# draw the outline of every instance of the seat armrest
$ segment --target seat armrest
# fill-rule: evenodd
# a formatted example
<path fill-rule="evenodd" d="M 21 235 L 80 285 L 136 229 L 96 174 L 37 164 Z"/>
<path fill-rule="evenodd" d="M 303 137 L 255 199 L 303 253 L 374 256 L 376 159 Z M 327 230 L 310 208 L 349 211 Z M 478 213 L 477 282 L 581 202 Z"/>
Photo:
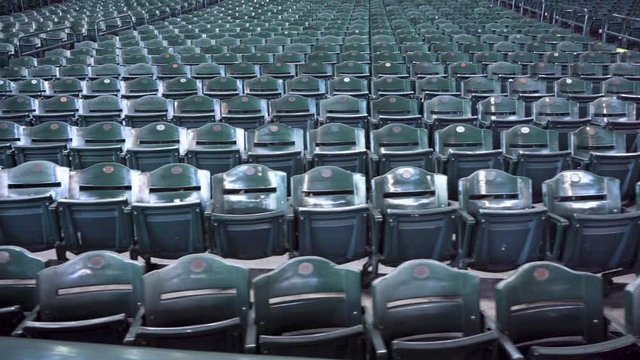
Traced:
<path fill-rule="evenodd" d="M 255 323 L 255 309 L 252 308 L 248 313 L 247 324 L 245 338 L 244 352 L 250 354 L 256 354 L 258 350 L 257 345 L 257 329 Z"/>
<path fill-rule="evenodd" d="M 597 355 L 635 345 L 638 339 L 631 335 L 626 335 L 621 337 L 615 338 L 607 341 L 591 344 L 575 346 L 553 347 L 534 346 L 530 348 L 529 355 L 533 355 L 536 357 L 564 357 L 571 358 L 575 356 L 585 357 L 590 356 L 597 357 Z"/>
<path fill-rule="evenodd" d="M 545 245 L 546 249 L 546 254 L 549 259 L 553 260 L 553 259 L 557 260 L 563 243 L 566 229 L 569 225 L 569 221 L 555 214 L 548 212 L 547 215 L 550 221 L 555 227 L 555 231 L 553 231 L 553 226 L 549 226 L 550 232 L 552 231 L 555 233 L 551 234 L 551 233 L 547 235 L 547 244 Z"/>
<path fill-rule="evenodd" d="M 365 332 L 367 336 L 367 341 L 371 342 L 370 344 L 374 352 L 375 358 L 379 360 L 383 360 L 388 358 L 388 351 L 383 339 L 380 333 L 373 324 L 373 320 L 369 310 L 365 308 L 364 320 L 365 328 Z"/>
<path fill-rule="evenodd" d="M 133 345 L 135 342 L 136 336 L 139 332 L 139 330 L 143 323 L 144 315 L 145 311 L 143 306 L 140 307 L 123 341 L 123 344 L 128 345 Z"/>
<path fill-rule="evenodd" d="M 497 329 L 497 324 L 492 320 L 485 316 L 484 318 L 486 327 L 498 333 L 498 342 L 501 349 L 505 352 L 509 359 L 514 360 L 524 360 L 525 358 L 522 354 L 508 337 L 502 333 Z"/>
<path fill-rule="evenodd" d="M 463 210 L 459 210 L 458 213 L 460 218 L 467 226 L 471 225 L 475 225 L 476 221 L 474 217 L 470 215 L 467 211 Z"/>
<path fill-rule="evenodd" d="M 206 218 L 210 218 L 213 212 L 213 209 L 214 205 L 213 201 L 209 201 L 206 206 L 204 214 Z"/>
<path fill-rule="evenodd" d="M 38 317 L 39 311 L 39 306 L 38 304 L 26 317 L 13 331 L 11 335 L 11 336 L 18 337 L 24 337 L 24 328 L 26 323 L 35 321 Z"/>

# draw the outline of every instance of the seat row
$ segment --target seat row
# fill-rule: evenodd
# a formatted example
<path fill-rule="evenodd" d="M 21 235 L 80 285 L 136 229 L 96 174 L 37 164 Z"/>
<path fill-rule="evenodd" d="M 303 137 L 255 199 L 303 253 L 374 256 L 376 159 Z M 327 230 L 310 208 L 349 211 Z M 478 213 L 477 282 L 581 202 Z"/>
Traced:
<path fill-rule="evenodd" d="M 125 260 L 110 252 L 100 251 L 86 253 L 64 264 L 46 268 L 42 262 L 19 247 L 0 247 L 0 279 L 13 281 L 21 285 L 0 285 L 6 295 L 0 302 L 6 316 L 0 324 L 2 335 L 39 338 L 198 350 L 352 359 L 374 357 L 378 359 L 419 358 L 446 355 L 487 360 L 500 358 L 519 359 L 541 359 L 569 354 L 574 358 L 609 356 L 618 359 L 637 358 L 639 282 L 630 283 L 625 289 L 626 323 L 622 324 L 604 315 L 602 280 L 593 274 L 574 271 L 552 262 L 536 262 L 521 266 L 515 273 L 495 286 L 495 319 L 487 318 L 480 309 L 480 280 L 476 275 L 429 260 L 412 260 L 371 284 L 371 306 L 362 306 L 360 280 L 357 271 L 339 267 L 327 260 L 315 257 L 302 257 L 290 260 L 277 268 L 250 281 L 248 269 L 227 263 L 215 255 L 201 254 L 184 256 L 168 267 L 145 274 L 139 264 Z M 560 328 L 548 323 L 549 315 L 564 325 Z M 518 309 L 532 304 L 543 304 L 524 312 Z"/>
<path fill-rule="evenodd" d="M 430 258 L 484 271 L 509 271 L 525 263 L 545 258 L 559 261 L 575 269 L 603 273 L 610 278 L 632 271 L 638 260 L 638 211 L 622 207 L 619 180 L 579 170 L 564 171 L 542 184 L 544 205 L 533 205 L 531 179 L 494 169 L 479 170 L 459 181 L 458 203 L 448 201 L 447 177 L 413 167 L 399 167 L 372 180 L 370 203 L 367 199 L 367 182 L 364 176 L 332 166 L 320 166 L 288 179 L 286 174 L 257 164 L 244 164 L 210 178 L 208 171 L 196 169 L 186 164 L 169 164 L 142 174 L 115 163 L 103 163 L 70 174 L 68 169 L 44 161 L 32 161 L 14 168 L 0 171 L 3 181 L 2 243 L 6 245 L 18 245 L 33 251 L 42 251 L 56 247 L 58 259 L 66 260 L 66 252 L 80 253 L 95 249 L 129 251 L 132 258 L 142 257 L 149 266 L 153 258 L 172 258 L 211 249 L 225 258 L 256 259 L 283 254 L 320 256 L 341 264 L 368 257 L 364 268 L 367 274 L 376 275 L 380 263 L 393 266 L 415 258 Z M 595 253 L 588 250 L 595 246 L 602 250 Z M 286 194 L 289 179 L 291 198 Z"/>

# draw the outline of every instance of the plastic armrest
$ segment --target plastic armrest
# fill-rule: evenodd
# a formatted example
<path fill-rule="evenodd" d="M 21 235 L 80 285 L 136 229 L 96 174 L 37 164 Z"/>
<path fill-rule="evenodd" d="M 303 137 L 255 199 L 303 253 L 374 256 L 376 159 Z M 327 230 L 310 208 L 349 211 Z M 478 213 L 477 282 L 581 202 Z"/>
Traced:
<path fill-rule="evenodd" d="M 233 327 L 241 327 L 241 322 L 239 317 L 233 318 L 218 322 L 188 326 L 178 327 L 168 327 L 164 328 L 154 327 L 150 327 L 140 326 L 137 334 L 150 336 L 167 338 L 174 337 L 184 337 L 186 334 L 191 335 L 198 335 L 219 332 L 219 331 Z"/>
<path fill-rule="evenodd" d="M 365 311 L 364 317 L 365 329 L 365 333 L 367 334 L 367 338 L 370 339 L 376 359 L 382 360 L 388 358 L 388 351 L 383 339 L 380 333 L 373 324 L 373 320 L 369 312 Z"/>
<path fill-rule="evenodd" d="M 74 321 L 50 322 L 44 322 L 25 320 L 23 329 L 30 329 L 56 331 L 61 331 L 69 329 L 79 330 L 88 329 L 92 329 L 109 323 L 126 322 L 128 321 L 125 313 L 93 319 Z"/>
<path fill-rule="evenodd" d="M 258 349 L 257 348 L 257 329 L 255 323 L 255 309 L 251 309 L 248 313 L 247 325 L 245 337 L 244 351 L 245 353 L 256 354 Z"/>
<path fill-rule="evenodd" d="M 459 210 L 458 213 L 460 217 L 467 226 L 474 225 L 475 225 L 476 221 L 474 217 L 464 210 Z"/>
<path fill-rule="evenodd" d="M 143 323 L 143 318 L 145 311 L 143 306 L 141 306 L 138 311 L 123 341 L 123 344 L 128 345 L 133 345 L 135 341 L 136 336 L 139 332 L 139 330 Z"/>
<path fill-rule="evenodd" d="M 36 320 L 38 316 L 39 312 L 39 305 L 33 309 L 31 313 L 29 313 L 26 317 L 14 330 L 11 335 L 15 337 L 23 337 L 24 335 L 24 328 L 27 322 L 32 322 Z"/>
<path fill-rule="evenodd" d="M 485 326 L 489 329 L 497 332 L 497 339 L 500 346 L 506 353 L 509 359 L 516 360 L 524 360 L 525 358 L 509 338 L 497 330 L 497 326 L 495 322 L 484 315 Z"/>
<path fill-rule="evenodd" d="M 320 344 L 328 342 L 332 340 L 336 340 L 363 333 L 365 328 L 361 324 L 350 327 L 316 334 L 306 335 L 289 335 L 279 336 L 259 335 L 260 343 L 271 344 L 279 344 L 283 345 L 294 344 Z"/>
<path fill-rule="evenodd" d="M 453 349 L 477 344 L 493 342 L 499 339 L 498 331 L 489 331 L 474 335 L 456 339 L 449 340 L 431 341 L 422 342 L 418 341 L 393 341 L 392 346 L 393 350 L 434 350 Z"/>
<path fill-rule="evenodd" d="M 557 347 L 552 347 L 534 346 L 529 349 L 529 354 L 533 354 L 537 357 L 543 357 L 547 356 L 552 357 L 567 357 L 592 355 L 593 356 L 600 354 L 634 345 L 638 341 L 633 335 L 626 335 L 624 336 L 593 344 L 575 346 Z"/>

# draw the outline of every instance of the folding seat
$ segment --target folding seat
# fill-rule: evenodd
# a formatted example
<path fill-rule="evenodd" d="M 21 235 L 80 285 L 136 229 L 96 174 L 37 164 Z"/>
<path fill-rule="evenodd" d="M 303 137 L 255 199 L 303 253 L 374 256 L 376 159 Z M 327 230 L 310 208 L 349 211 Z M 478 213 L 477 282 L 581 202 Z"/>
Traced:
<path fill-rule="evenodd" d="M 361 79 L 368 79 L 370 76 L 370 70 L 368 64 L 352 61 L 345 61 L 347 62 L 342 62 L 336 65 L 335 66 L 336 77 L 349 76 Z"/>
<path fill-rule="evenodd" d="M 404 78 L 408 78 L 410 75 L 407 70 L 407 66 L 403 63 L 380 62 L 373 65 L 372 70 L 372 77 L 375 78 L 387 76 L 391 77 Z"/>
<path fill-rule="evenodd" d="M 632 50 L 629 50 L 618 54 L 619 62 L 626 63 L 630 63 L 634 64 L 639 62 L 640 60 L 640 52 Z"/>
<path fill-rule="evenodd" d="M 38 58 L 37 60 L 38 66 L 47 65 L 55 66 L 56 67 L 60 67 L 66 65 L 66 62 L 64 57 L 58 56 L 48 55 L 43 58 Z"/>
<path fill-rule="evenodd" d="M 32 68 L 37 66 L 37 59 L 31 56 L 20 56 L 22 57 L 12 58 L 9 61 L 9 67 L 17 67 Z"/>
<path fill-rule="evenodd" d="M 529 125 L 517 125 L 501 133 L 501 145 L 506 169 L 510 174 L 530 178 L 532 183 L 532 202 L 542 202 L 542 182 L 552 178 L 561 172 L 569 169 L 571 165 L 569 150 L 559 151 L 558 132 L 551 130 L 545 130 Z"/>
<path fill-rule="evenodd" d="M 493 148 L 500 148 L 500 133 L 511 128 L 516 125 L 523 124 L 531 124 L 532 118 L 525 117 L 525 107 L 522 100 L 517 100 L 503 96 L 492 96 L 479 102 L 477 106 L 478 116 L 478 127 L 491 130 L 492 136 Z"/>
<path fill-rule="evenodd" d="M 553 94 L 548 92 L 545 82 L 528 77 L 526 78 L 521 78 L 510 80 L 507 85 L 508 93 L 510 97 L 524 101 L 525 105 L 525 112 L 526 116 L 532 116 L 532 106 L 531 104 L 545 97 L 552 96 Z"/>
<path fill-rule="evenodd" d="M 47 88 L 45 96 L 49 96 L 64 95 L 78 97 L 83 91 L 82 81 L 74 78 L 60 78 L 46 83 L 46 88 Z"/>
<path fill-rule="evenodd" d="M 500 272 L 513 270 L 527 262 L 538 260 L 542 257 L 542 249 L 546 242 L 546 227 L 547 209 L 543 207 L 534 207 L 532 203 L 531 190 L 531 180 L 525 177 L 514 176 L 497 169 L 482 169 L 460 180 L 459 200 L 462 223 L 459 263 L 463 267 L 469 266 L 480 271 Z"/>
<path fill-rule="evenodd" d="M 27 69 L 23 67 L 15 66 L 14 67 L 10 67 L 0 68 L 0 77 L 13 81 L 23 80 L 27 79 L 28 76 Z"/>
<path fill-rule="evenodd" d="M 264 165 L 254 164 L 239 165 L 226 172 L 213 175 L 213 206 L 211 212 L 206 215 L 210 219 L 215 251 L 225 258 L 255 259 L 284 254 L 290 241 L 292 220 L 288 209 L 287 196 L 287 174 L 274 170 Z"/>
<path fill-rule="evenodd" d="M 34 124 L 38 124 L 50 121 L 58 121 L 67 123 L 71 123 L 75 122 L 76 117 L 79 107 L 77 99 L 73 96 L 61 95 L 57 95 L 48 99 L 42 99 L 37 101 L 36 110 L 32 115 Z"/>
<path fill-rule="evenodd" d="M 219 100 L 200 95 L 192 95 L 188 97 L 174 101 L 173 116 L 172 122 L 181 127 L 190 128 L 197 128 L 206 124 L 213 122 L 220 117 L 220 105 Z"/>
<path fill-rule="evenodd" d="M 58 77 L 58 67 L 51 65 L 40 65 L 33 68 L 28 69 L 28 77 L 33 78 L 45 80 L 50 80 L 54 79 Z"/>
<path fill-rule="evenodd" d="M 0 120 L 5 121 L 10 121 L 18 123 L 21 125 L 29 125 L 31 122 L 31 116 L 36 110 L 36 100 L 26 95 L 15 95 L 10 97 L 0 100 Z"/>
<path fill-rule="evenodd" d="M 310 76 L 319 79 L 328 79 L 333 77 L 334 68 L 333 64 L 324 63 L 316 62 L 305 62 L 307 63 L 298 64 L 297 66 L 298 76 Z"/>
<path fill-rule="evenodd" d="M 263 64 L 260 66 L 260 70 L 263 76 L 269 76 L 273 78 L 278 79 L 285 80 L 294 78 L 296 75 L 296 73 L 294 65 L 282 62 L 271 62 L 273 63 Z"/>
<path fill-rule="evenodd" d="M 506 93 L 507 88 L 506 84 L 507 84 L 509 80 L 517 79 L 517 78 L 528 74 L 523 74 L 522 65 L 506 62 L 500 62 L 493 63 L 487 66 L 486 70 L 488 79 L 495 79 L 500 81 L 502 85 L 501 91 L 505 91 Z"/>
<path fill-rule="evenodd" d="M 272 77 L 268 76 L 263 76 L 244 81 L 244 95 L 251 95 L 261 99 L 273 99 L 278 98 L 282 96 L 284 91 L 283 84 L 282 80 L 276 79 Z"/>
<path fill-rule="evenodd" d="M 379 62 L 387 63 L 385 62 L 394 63 L 404 63 L 404 58 L 402 54 L 398 52 L 382 51 L 378 51 L 380 52 L 374 52 L 372 55 L 372 62 L 375 63 L 381 63 Z"/>
<path fill-rule="evenodd" d="M 256 65 L 260 65 L 269 64 L 273 62 L 273 54 L 262 52 L 257 51 L 250 54 L 243 55 L 242 59 L 243 61 L 244 62 Z"/>
<path fill-rule="evenodd" d="M 545 261 L 526 264 L 516 271 L 513 275 L 497 284 L 496 289 L 496 311 L 497 327 L 500 332 L 506 335 L 501 341 L 503 348 L 510 349 L 511 359 L 526 358 L 535 360 L 548 359 L 593 359 L 597 358 L 630 359 L 637 357 L 637 351 L 632 344 L 637 340 L 632 335 L 618 336 L 608 329 L 610 321 L 603 315 L 603 286 L 601 278 L 596 275 L 571 270 L 561 265 Z M 549 319 L 554 319 L 554 324 L 550 325 Z"/>
<path fill-rule="evenodd" d="M 345 51 L 345 49 L 339 54 L 339 58 L 341 62 L 346 62 L 351 61 L 366 64 L 370 64 L 370 56 L 368 53 L 368 49 L 367 45 L 361 45 L 362 47 L 367 48 L 367 51 Z"/>
<path fill-rule="evenodd" d="M 208 170 L 211 174 L 215 174 L 227 171 L 240 164 L 241 159 L 244 155 L 244 148 L 245 142 L 243 130 L 223 123 L 215 123 L 202 126 L 196 129 L 190 129 L 188 135 L 189 141 L 189 145 L 184 156 L 186 163 L 201 169 Z"/>
<path fill-rule="evenodd" d="M 375 281 L 371 286 L 372 298 L 372 313 L 365 313 L 365 322 L 377 359 L 411 359 L 430 358 L 491 359 L 495 357 L 499 335 L 485 319 L 480 309 L 480 283 L 478 277 L 468 272 L 453 269 L 435 260 L 410 260 L 401 265 L 391 273 Z M 450 321 L 442 322 L 442 318 L 450 318 Z M 440 301 L 427 301 L 436 298 Z"/>
<path fill-rule="evenodd" d="M 416 95 L 426 101 L 438 96 L 443 95 L 457 96 L 461 94 L 456 91 L 456 83 L 454 79 L 451 79 L 440 76 L 428 76 L 423 78 L 416 78 L 415 88 L 416 86 Z"/>
<path fill-rule="evenodd" d="M 203 89 L 203 94 L 210 97 L 219 99 L 221 100 L 230 99 L 241 94 L 242 90 L 241 81 L 231 77 L 223 76 L 218 76 L 204 82 Z"/>
<path fill-rule="evenodd" d="M 203 63 L 195 66 L 191 66 L 190 72 L 193 79 L 200 80 L 207 80 L 215 78 L 220 76 L 224 76 L 224 68 L 220 65 L 212 63 Z"/>
<path fill-rule="evenodd" d="M 573 131 L 589 123 L 590 118 L 580 118 L 579 115 L 578 103 L 562 98 L 550 96 L 551 97 L 545 97 L 537 101 L 532 104 L 532 114 L 535 125 L 545 129 L 551 129 L 559 132 L 559 146 L 560 150 L 568 150 L 568 134 Z"/>
<path fill-rule="evenodd" d="M 567 76 L 565 72 L 564 74 L 561 67 L 559 64 L 552 63 L 538 62 L 530 65 L 530 76 L 537 79 L 539 81 L 545 82 L 547 92 L 552 92 L 554 82 L 562 78 Z"/>
<path fill-rule="evenodd" d="M 347 95 L 355 98 L 364 99 L 369 98 L 369 92 L 368 79 L 362 79 L 350 76 L 344 76 L 338 77 L 328 81 L 328 96 Z"/>
<path fill-rule="evenodd" d="M 125 67 L 122 74 L 122 80 L 128 80 L 135 79 L 143 77 L 148 77 L 152 78 L 157 76 L 157 68 L 151 65 L 144 63 L 137 63 L 139 64 L 130 65 Z"/>
<path fill-rule="evenodd" d="M 631 80 L 637 80 L 640 75 L 640 71 L 633 64 L 625 63 L 615 63 L 610 66 L 610 74 L 613 76 L 618 76 L 627 78 Z"/>
<path fill-rule="evenodd" d="M 179 162 L 181 154 L 183 154 L 187 145 L 187 130 L 165 122 L 154 122 L 143 127 L 132 130 L 131 139 L 126 150 L 125 157 L 128 166 L 132 169 L 144 171 L 152 171 L 166 164 Z"/>
<path fill-rule="evenodd" d="M 135 232 L 137 241 L 132 250 L 132 257 L 141 256 L 147 265 L 151 264 L 151 257 L 174 259 L 187 254 L 202 252 L 208 247 L 205 239 L 203 214 L 208 205 L 210 197 L 210 172 L 205 170 L 199 170 L 191 165 L 174 163 L 162 166 L 153 171 L 142 174 L 143 179 L 137 198 L 131 207 Z"/>
<path fill-rule="evenodd" d="M 114 253 L 106 251 L 94 251 L 80 255 L 66 263 L 42 270 L 36 278 L 36 291 L 38 295 L 38 305 L 19 326 L 14 332 L 14 336 L 100 343 L 121 344 L 129 326 L 129 319 L 133 317 L 142 296 L 142 281 L 143 267 L 137 263 L 123 259 Z M 77 305 L 91 303 L 90 307 Z"/>
<path fill-rule="evenodd" d="M 425 126 L 429 131 L 431 135 L 437 130 L 443 129 L 451 124 L 475 124 L 477 120 L 477 116 L 472 116 L 471 103 L 469 100 L 449 95 L 439 95 L 423 102 L 423 111 Z"/>
<path fill-rule="evenodd" d="M 221 104 L 221 121 L 229 124 L 233 126 L 245 129 L 249 129 L 258 127 L 264 124 L 268 118 L 268 105 L 266 100 L 257 98 L 250 95 L 239 95 L 227 100 L 223 100 Z"/>
<path fill-rule="evenodd" d="M 247 333 L 245 353 L 264 353 L 280 355 L 305 356 L 309 355 L 345 359 L 363 359 L 365 355 L 364 332 L 360 299 L 360 276 L 356 270 L 338 267 L 330 261 L 313 256 L 306 256 L 290 260 L 276 269 L 253 280 L 255 298 Z M 310 211 L 321 212 L 321 208 Z"/>
<path fill-rule="evenodd" d="M 507 95 L 502 92 L 501 86 L 501 82 L 497 80 L 493 80 L 486 77 L 473 77 L 460 82 L 461 96 L 471 101 L 471 112 L 475 117 L 477 114 L 477 104 L 481 101 L 493 96 L 498 96 Z"/>
<path fill-rule="evenodd" d="M 407 124 L 416 127 L 422 127 L 422 116 L 419 112 L 418 106 L 419 108 L 418 100 L 414 99 L 409 99 L 395 95 L 388 95 L 370 102 L 371 110 L 371 120 L 372 126 L 381 127 L 391 123 L 395 124 L 400 123 Z"/>
<path fill-rule="evenodd" d="M 321 166 L 336 166 L 353 172 L 357 172 L 365 175 L 369 175 L 370 162 L 369 155 L 366 147 L 364 130 L 360 128 L 354 128 L 344 124 L 338 123 L 330 123 L 313 130 L 307 131 L 307 162 L 309 168 Z"/>
<path fill-rule="evenodd" d="M 59 199 L 66 196 L 68 192 L 69 169 L 46 161 L 32 161 L 12 168 L 0 170 L 0 176 L 2 180 L 0 190 L 2 195 L 0 203 L 0 229 L 1 227 L 0 245 L 13 245 L 22 247 L 29 251 L 36 252 L 52 249 L 60 239 L 59 230 L 56 225 L 55 214 L 49 210 L 49 206 Z"/>
<path fill-rule="evenodd" d="M 102 64 L 104 65 L 93 66 L 89 68 L 89 79 L 96 80 L 94 79 L 107 78 L 117 79 L 121 78 L 123 71 L 119 65 L 115 64 Z"/>
<path fill-rule="evenodd" d="M 309 99 L 299 95 L 285 95 L 285 96 L 269 101 L 269 107 L 272 121 L 284 124 L 294 128 L 298 128 L 304 130 L 314 129 L 316 120 L 316 105 L 313 99 Z"/>
<path fill-rule="evenodd" d="M 640 127 L 640 122 L 636 121 L 636 107 L 633 102 L 617 99 L 613 97 L 602 97 L 589 104 L 589 115 L 592 123 L 605 127 L 612 130 L 624 132 L 626 136 L 626 143 L 627 152 L 632 152 L 640 150 L 636 143 L 636 136 Z"/>
<path fill-rule="evenodd" d="M 307 62 L 314 62 L 332 64 L 336 64 L 338 61 L 337 54 L 323 51 L 315 51 L 308 54 L 307 55 Z"/>
<path fill-rule="evenodd" d="M 112 95 L 103 95 L 93 98 L 80 100 L 79 110 L 77 116 L 79 125 L 83 127 L 91 125 L 100 122 L 107 121 L 120 122 L 123 117 L 122 114 L 122 105 L 117 97 Z M 99 80 L 102 81 L 109 79 Z"/>
<path fill-rule="evenodd" d="M 207 45 L 200 47 L 200 52 L 208 56 L 222 54 L 226 52 L 226 48 L 220 45 Z"/>
<path fill-rule="evenodd" d="M 574 77 L 566 77 L 559 80 L 554 83 L 555 97 L 564 97 L 579 104 L 579 118 L 586 118 L 588 114 L 588 104 L 602 96 L 602 93 L 594 93 L 593 84 L 589 81 Z"/>
<path fill-rule="evenodd" d="M 246 131 L 246 156 L 248 162 L 264 165 L 273 170 L 285 172 L 288 177 L 300 174 L 304 172 L 304 130 L 297 128 L 292 128 L 284 124 L 279 124 L 274 123 L 263 125 L 257 128 Z"/>
<path fill-rule="evenodd" d="M 170 64 L 164 64 L 156 66 L 156 76 L 159 80 L 176 78 L 179 77 L 189 77 L 189 68 L 187 65 L 178 63 L 172 63 Z"/>
<path fill-rule="evenodd" d="M 0 246 L 0 280 L 2 280 L 0 287 L 3 293 L 3 297 L 0 301 L 0 336 L 10 336 L 15 327 L 24 319 L 25 313 L 30 311 L 36 306 L 36 293 L 35 288 L 37 273 L 46 267 L 44 261 L 34 256 L 24 249 L 16 246 Z"/>
<path fill-rule="evenodd" d="M 7 97 L 11 95 L 13 91 L 13 83 L 12 81 L 0 78 L 0 99 L 6 98 Z"/>
<path fill-rule="evenodd" d="M 327 94 L 327 89 L 325 81 L 320 79 L 315 78 L 311 76 L 299 76 L 285 81 L 285 91 L 287 94 L 304 96 L 305 97 L 315 99 L 319 99 L 324 98 Z"/>
<path fill-rule="evenodd" d="M 490 130 L 476 128 L 468 124 L 452 124 L 443 129 L 435 131 L 434 136 L 436 167 L 438 172 L 447 175 L 449 196 L 450 199 L 456 199 L 458 195 L 458 180 L 472 174 L 477 170 L 486 169 L 496 169 L 501 168 L 501 150 L 493 150 L 492 141 L 492 135 Z"/>
<path fill-rule="evenodd" d="M 367 101 L 363 99 L 358 99 L 348 95 L 337 95 L 326 99 L 320 100 L 320 109 L 319 120 L 321 124 L 332 123 L 341 123 L 363 129 L 367 129 L 368 120 L 369 118 L 367 111 Z"/>
<path fill-rule="evenodd" d="M 607 80 L 602 82 L 602 92 L 600 95 L 600 97 L 605 95 L 621 97 L 624 95 L 631 95 L 631 97 L 640 93 L 640 87 L 636 85 L 636 82 L 622 77 L 615 76 Z M 597 99 L 593 99 L 594 102 Z"/>
<path fill-rule="evenodd" d="M 191 53 L 189 54 L 182 54 L 181 57 L 181 63 L 185 65 L 191 66 L 208 63 L 210 62 L 210 60 L 209 56 L 203 53 Z"/>
<path fill-rule="evenodd" d="M 510 41 L 502 41 L 493 45 L 492 50 L 501 54 L 503 61 L 507 58 L 508 54 L 524 50 L 524 44 Z M 512 35 L 513 36 L 526 36 L 520 34 Z"/>
<path fill-rule="evenodd" d="M 172 109 L 171 102 L 157 95 L 149 95 L 136 99 L 127 100 L 124 107 L 124 120 L 126 125 L 132 127 L 142 127 L 151 123 L 161 121 L 166 121 L 171 118 L 170 113 Z"/>
<path fill-rule="evenodd" d="M 89 67 L 85 64 L 73 64 L 61 67 L 59 70 L 60 77 L 73 78 L 81 80 L 86 80 L 89 76 Z"/>
<path fill-rule="evenodd" d="M 295 64 L 293 65 L 303 64 L 305 61 L 305 55 L 306 54 L 297 52 L 288 51 L 286 52 L 282 52 L 274 55 L 274 61 L 276 62 L 280 62 L 288 64 Z"/>
<path fill-rule="evenodd" d="M 142 305 L 124 341 L 126 344 L 178 349 L 236 352 L 242 352 L 244 341 L 244 332 L 247 325 L 249 304 L 249 287 L 248 270 L 242 267 L 230 264 L 218 257 L 210 254 L 195 254 L 185 256 L 163 269 L 146 274 L 143 278 L 144 290 L 142 297 Z M 210 311 L 213 307 L 217 311 Z"/>
<path fill-rule="evenodd" d="M 17 95 L 24 95 L 33 97 L 37 98 L 44 95 L 46 91 L 46 84 L 45 80 L 41 79 L 32 78 L 25 80 L 19 81 L 14 83 L 14 93 Z"/>
<path fill-rule="evenodd" d="M 371 80 L 372 92 L 372 96 L 378 98 L 391 95 L 408 97 L 412 96 L 414 92 L 412 83 L 410 79 L 404 79 L 391 76 L 386 76 Z"/>
<path fill-rule="evenodd" d="M 185 77 L 178 77 L 171 79 L 162 81 L 162 96 L 167 99 L 179 100 L 184 99 L 190 96 L 197 95 L 199 90 L 197 80 L 191 78 Z"/>
<path fill-rule="evenodd" d="M 235 79 L 239 80 L 252 79 L 260 76 L 260 67 L 254 64 L 243 62 L 237 62 L 235 63 L 226 65 L 225 68 L 226 75 Z"/>
<path fill-rule="evenodd" d="M 640 152 L 627 152 L 626 138 L 624 133 L 592 125 L 589 125 L 576 130 L 570 134 L 570 143 L 574 168 L 588 171 L 597 175 L 618 178 L 620 187 L 619 191 L 620 195 L 625 202 L 632 202 L 634 198 L 634 186 L 640 179 Z"/>
<path fill-rule="evenodd" d="M 59 199 L 53 208 L 57 214 L 57 222 L 62 232 L 63 242 L 56 244 L 56 251 L 59 259 L 67 260 L 66 251 L 77 254 L 95 250 L 108 250 L 118 252 L 124 252 L 129 250 L 133 242 L 133 231 L 130 214 L 127 208 L 135 197 L 133 191 L 137 190 L 139 173 L 115 162 L 103 162 L 83 169 L 71 172 L 69 182 L 69 195 L 63 199 Z"/>
<path fill-rule="evenodd" d="M 15 151 L 16 163 L 19 164 L 35 160 L 45 160 L 63 166 L 68 165 L 67 151 L 67 147 L 71 140 L 74 129 L 69 125 L 63 122 L 55 121 L 48 122 L 25 129 L 23 140 L 19 143 L 12 145 Z"/>
<path fill-rule="evenodd" d="M 121 57 L 122 65 L 127 66 L 129 66 L 137 64 L 151 64 L 151 57 L 147 55 L 143 54 L 128 54 L 126 55 L 122 55 Z"/>
<path fill-rule="evenodd" d="M 449 52 L 453 53 L 457 53 L 458 49 L 458 45 L 448 42 L 439 42 L 435 43 L 431 43 L 430 46 L 430 52 L 438 54 L 438 55 Z M 468 59 L 467 55 L 464 59 Z M 458 53 L 458 55 L 462 54 L 463 53 Z"/>
<path fill-rule="evenodd" d="M 428 133 L 425 129 L 413 127 L 401 123 L 387 125 L 378 130 L 371 131 L 372 169 L 373 173 L 378 176 L 383 175 L 394 168 L 402 166 L 412 166 L 421 168 L 430 171 L 435 171 L 433 151 L 430 147 Z"/>

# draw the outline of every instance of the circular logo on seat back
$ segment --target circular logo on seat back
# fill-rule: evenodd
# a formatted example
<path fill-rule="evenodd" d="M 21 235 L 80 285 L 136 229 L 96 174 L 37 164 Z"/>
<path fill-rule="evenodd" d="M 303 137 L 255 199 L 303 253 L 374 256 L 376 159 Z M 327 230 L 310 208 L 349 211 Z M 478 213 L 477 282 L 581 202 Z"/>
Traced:
<path fill-rule="evenodd" d="M 175 175 L 181 174 L 183 171 L 181 167 L 179 166 L 175 166 L 171 168 L 171 173 Z"/>
<path fill-rule="evenodd" d="M 534 278 L 539 281 L 543 281 L 548 279 L 550 274 L 548 269 L 541 267 L 534 269 L 533 276 Z"/>
<path fill-rule="evenodd" d="M 191 262 L 190 267 L 191 271 L 196 272 L 200 272 L 204 271 L 205 267 L 205 262 L 200 259 L 196 259 Z"/>
<path fill-rule="evenodd" d="M 0 264 L 7 263 L 11 260 L 11 256 L 10 256 L 9 252 L 4 251 L 0 251 Z"/>
<path fill-rule="evenodd" d="M 91 268 L 98 269 L 102 268 L 105 264 L 105 261 L 103 257 L 101 256 L 93 256 L 88 260 L 87 265 L 87 266 Z"/>
<path fill-rule="evenodd" d="M 419 265 L 414 268 L 413 273 L 416 278 L 424 278 L 428 276 L 430 272 L 429 268 L 425 265 Z"/>
<path fill-rule="evenodd" d="M 107 174 L 113 173 L 114 169 L 114 167 L 110 165 L 106 165 L 108 166 L 103 167 L 103 172 Z"/>
<path fill-rule="evenodd" d="M 309 275 L 314 272 L 314 268 L 313 264 L 306 262 L 304 262 L 298 265 L 298 273 L 301 275 Z"/>

